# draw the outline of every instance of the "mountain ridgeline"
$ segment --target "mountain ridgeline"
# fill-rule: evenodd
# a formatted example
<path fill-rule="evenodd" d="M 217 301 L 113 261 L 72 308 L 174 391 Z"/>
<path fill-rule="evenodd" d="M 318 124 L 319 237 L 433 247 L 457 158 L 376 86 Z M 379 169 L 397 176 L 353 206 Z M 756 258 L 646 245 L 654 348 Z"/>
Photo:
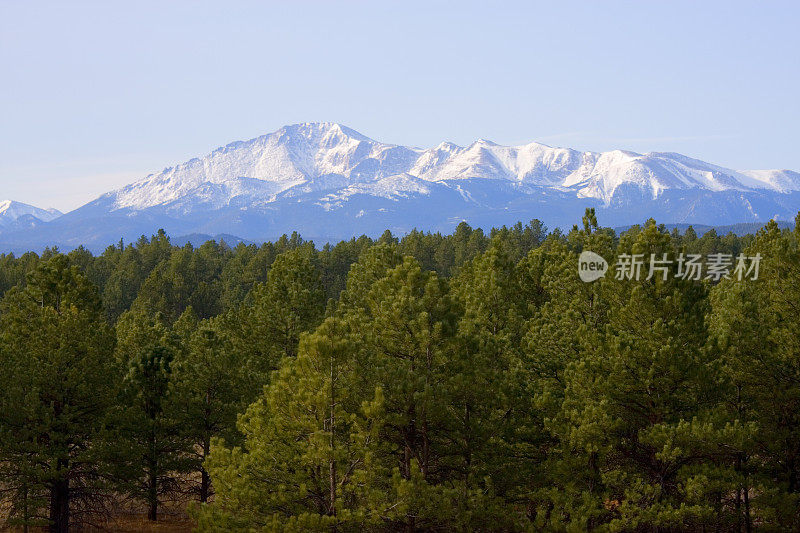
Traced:
<path fill-rule="evenodd" d="M 386 228 L 398 235 L 414 230 L 451 232 L 461 220 L 485 229 L 536 218 L 553 227 L 568 228 L 590 206 L 613 227 L 632 225 L 651 217 L 665 223 L 719 225 L 793 219 L 800 206 L 800 173 L 786 170 L 736 171 L 674 153 L 585 152 L 533 143 L 520 146 L 503 146 L 482 139 L 464 147 L 445 142 L 427 149 L 381 143 L 336 123 L 306 123 L 283 127 L 275 132 L 246 141 L 233 143 L 109 193 L 55 220 L 0 228 L 0 250 L 42 249 L 48 245 L 70 250 L 82 244 L 97 252 L 121 238 L 129 242 L 164 227 L 170 235 L 203 234 L 229 234 L 254 242 L 264 242 L 295 231 L 317 242 L 335 242 L 364 234 L 375 237 Z"/>

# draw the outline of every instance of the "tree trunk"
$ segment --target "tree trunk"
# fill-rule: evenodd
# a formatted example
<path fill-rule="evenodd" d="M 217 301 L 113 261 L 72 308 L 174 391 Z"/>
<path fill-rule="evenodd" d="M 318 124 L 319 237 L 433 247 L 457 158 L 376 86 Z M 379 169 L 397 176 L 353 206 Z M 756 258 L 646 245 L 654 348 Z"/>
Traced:
<path fill-rule="evenodd" d="M 69 527 L 69 505 L 70 493 L 69 481 L 66 477 L 56 481 L 51 487 L 50 506 L 50 524 L 49 529 L 50 533 L 68 533 Z M 60 469 L 63 473 L 66 469 L 66 463 L 59 462 Z M 64 476 L 65 472 L 60 475 Z"/>
<path fill-rule="evenodd" d="M 335 429 L 335 391 L 334 360 L 332 354 L 330 360 L 330 420 L 329 424 L 330 438 L 329 446 L 330 444 L 329 477 L 329 515 L 336 516 L 335 502 L 336 504 L 336 475 L 335 452 L 335 437 L 334 433 Z"/>
<path fill-rule="evenodd" d="M 472 442 L 471 419 L 471 405 L 468 401 L 465 408 L 465 461 L 464 484 L 464 497 L 466 499 L 470 486 L 470 481 L 472 461 Z"/>
<path fill-rule="evenodd" d="M 736 528 L 737 533 L 741 532 L 741 527 L 742 517 L 741 513 L 742 495 L 742 487 L 737 487 L 735 500 L 736 520 L 737 523 Z M 742 466 L 741 454 L 737 454 L 735 470 L 738 472 L 741 472 Z"/>
<path fill-rule="evenodd" d="M 201 477 L 200 498 L 200 502 L 206 503 L 208 499 L 210 491 L 210 477 L 205 468 L 201 466 Z M 210 442 L 209 438 L 204 438 L 203 447 L 203 457 L 202 455 L 203 463 L 208 456 L 210 449 Z"/>
<path fill-rule="evenodd" d="M 430 445 L 426 406 L 423 406 L 421 414 L 421 426 L 422 448 L 420 462 L 420 467 L 424 478 L 428 477 L 430 457 Z M 425 382 L 427 388 L 428 386 L 433 364 L 432 359 L 432 352 L 429 345 L 426 349 L 426 355 Z"/>
<path fill-rule="evenodd" d="M 745 529 L 746 533 L 751 533 L 752 527 L 750 512 L 749 489 L 748 476 L 746 472 L 745 475 L 744 497 L 745 515 Z"/>
<path fill-rule="evenodd" d="M 206 503 L 208 500 L 210 490 L 210 476 L 204 468 L 201 468 L 201 475 L 200 498 L 200 503 Z"/>
<path fill-rule="evenodd" d="M 149 472 L 148 487 L 148 521 L 157 521 L 158 496 L 157 491 L 157 478 L 155 468 L 151 467 Z"/>
<path fill-rule="evenodd" d="M 149 505 L 148 512 L 148 520 L 151 521 L 157 521 L 157 501 L 151 501 Z"/>

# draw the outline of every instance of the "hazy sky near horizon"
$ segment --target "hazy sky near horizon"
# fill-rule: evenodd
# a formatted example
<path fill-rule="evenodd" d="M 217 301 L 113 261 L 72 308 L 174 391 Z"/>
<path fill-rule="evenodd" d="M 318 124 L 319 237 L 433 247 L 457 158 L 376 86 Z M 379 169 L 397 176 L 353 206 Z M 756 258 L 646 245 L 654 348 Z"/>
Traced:
<path fill-rule="evenodd" d="M 235 140 L 252 138 L 295 122 L 337 121 L 379 141 L 427 147 L 448 139 L 464 146 L 481 137 L 506 145 L 534 141 L 586 150 L 674 151 L 733 168 L 787 168 L 800 171 L 800 3 L 790 1 L 550 2 L 200 2 L 48 2 L 0 0 L 0 197 L 68 211 L 106 192 Z"/>

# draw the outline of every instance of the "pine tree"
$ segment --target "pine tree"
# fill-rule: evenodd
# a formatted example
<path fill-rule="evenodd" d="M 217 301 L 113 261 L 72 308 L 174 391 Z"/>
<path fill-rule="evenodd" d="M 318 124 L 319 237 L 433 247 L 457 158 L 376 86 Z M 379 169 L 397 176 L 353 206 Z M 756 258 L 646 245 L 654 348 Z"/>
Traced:
<path fill-rule="evenodd" d="M 680 454 L 666 454 L 669 442 L 695 415 L 700 416 L 714 404 L 708 394 L 714 384 L 705 350 L 706 336 L 704 317 L 707 311 L 706 290 L 704 285 L 676 278 L 674 273 L 665 280 L 661 273 L 649 279 L 643 274 L 639 280 L 619 280 L 606 297 L 612 298 L 606 327 L 601 338 L 588 345 L 589 349 L 565 369 L 565 393 L 560 417 L 564 420 L 559 438 L 585 466 L 591 482 L 585 495 L 592 497 L 577 517 L 582 527 L 591 528 L 606 522 L 614 529 L 624 530 L 640 527 L 696 528 L 708 523 L 709 501 L 688 507 L 682 467 L 688 459 Z M 643 228 L 622 237 L 618 252 L 662 258 L 663 254 L 674 254 L 670 238 L 651 221 Z"/>
<path fill-rule="evenodd" d="M 188 440 L 192 450 L 188 467 L 200 474 L 199 501 L 206 502 L 211 494 L 210 478 L 203 464 L 210 452 L 212 438 L 222 438 L 231 444 L 238 444 L 239 440 L 236 425 L 237 414 L 243 412 L 249 403 L 253 402 L 262 384 L 250 371 L 250 366 L 243 353 L 234 349 L 232 344 L 214 320 L 198 324 L 195 330 L 183 330 L 184 349 L 179 352 L 174 363 L 174 403 L 178 408 L 177 418 L 180 428 L 178 432 Z"/>
<path fill-rule="evenodd" d="M 220 440 L 215 441 L 205 465 L 212 477 L 216 490 L 215 503 L 197 508 L 200 531 L 246 531 L 254 529 L 274 531 L 322 531 L 334 527 L 338 530 L 358 530 L 365 517 L 353 511 L 356 470 L 364 467 L 364 457 L 357 453 L 362 449 L 351 438 L 354 416 L 359 408 L 358 401 L 351 393 L 359 377 L 352 370 L 352 349 L 339 319 L 329 318 L 315 332 L 302 339 L 297 357 L 285 359 L 259 400 L 251 405 L 238 423 L 244 438 L 243 447 L 228 447 Z"/>
<path fill-rule="evenodd" d="M 189 443 L 182 438 L 179 414 L 185 408 L 176 401 L 173 391 L 174 381 L 173 372 L 177 341 L 165 324 L 163 316 L 150 317 L 144 314 L 130 312 L 123 315 L 117 325 L 118 342 L 117 358 L 127 369 L 114 417 L 115 453 L 114 461 L 116 478 L 119 482 L 118 489 L 147 504 L 149 521 L 157 520 L 159 506 L 163 500 L 176 494 L 180 488 L 180 474 L 186 471 Z"/>
<path fill-rule="evenodd" d="M 578 276 L 578 253 L 587 249 L 611 261 L 614 251 L 611 237 L 599 228 L 594 213 L 588 210 L 581 229 L 570 234 L 570 242 L 562 242 L 556 239 L 529 253 L 520 266 L 524 282 L 529 292 L 528 301 L 539 303 L 537 311 L 530 314 L 523 343 L 522 370 L 528 396 L 532 399 L 530 425 L 539 429 L 540 469 L 529 494 L 529 518 L 539 527 L 560 527 L 559 522 L 566 516 L 587 528 L 593 515 L 598 512 L 598 504 L 589 498 L 597 488 L 599 473 L 594 456 L 576 452 L 568 439 L 573 427 L 563 417 L 562 407 L 566 393 L 568 369 L 602 346 L 601 335 L 608 322 L 609 311 L 615 299 L 609 272 L 605 278 L 589 283 L 581 282 Z"/>
<path fill-rule="evenodd" d="M 325 309 L 325 293 L 313 246 L 305 245 L 279 255 L 269 271 L 266 283 L 256 285 L 249 296 L 250 303 L 239 312 L 237 317 L 227 321 L 234 349 L 246 353 L 254 371 L 259 372 L 265 382 L 271 372 L 277 368 L 281 357 L 295 357 L 300 335 L 311 330 L 321 322 Z"/>
<path fill-rule="evenodd" d="M 359 442 L 368 443 L 367 454 L 369 467 L 359 472 L 364 513 L 371 517 L 379 517 L 393 529 L 466 528 L 484 527 L 494 519 L 504 524 L 509 517 L 497 512 L 490 485 L 470 485 L 462 460 L 465 447 L 452 441 L 464 434 L 462 428 L 451 420 L 457 387 L 466 385 L 464 379 L 451 380 L 449 358 L 457 347 L 456 336 L 457 310 L 450 298 L 446 284 L 433 273 L 423 271 L 416 261 L 407 257 L 402 264 L 388 271 L 383 279 L 374 282 L 362 302 L 363 306 L 348 316 L 354 333 L 354 344 L 359 345 L 357 371 L 365 388 L 377 388 L 381 393 L 371 399 L 369 431 L 359 434 Z"/>
<path fill-rule="evenodd" d="M 50 531 L 64 533 L 93 509 L 94 500 L 102 494 L 104 420 L 113 399 L 118 372 L 112 362 L 113 335 L 102 319 L 102 309 L 97 291 L 65 256 L 56 254 L 30 274 L 25 289 L 12 289 L 2 301 L 0 351 L 3 386 L 0 390 L 0 464 L 4 484 L 13 491 L 13 512 L 20 524 L 47 524 Z"/>
<path fill-rule="evenodd" d="M 767 521 L 786 530 L 800 528 L 800 409 L 800 385 L 796 376 L 800 375 L 800 323 L 796 309 L 800 271 L 797 228 L 794 233 L 782 233 L 775 222 L 771 222 L 757 234 L 755 243 L 744 254 L 750 258 L 758 253 L 762 257 L 758 279 L 724 280 L 713 289 L 711 297 L 713 311 L 709 323 L 715 338 L 711 348 L 720 355 L 726 386 L 722 408 L 728 422 L 749 429 L 749 439 L 730 449 L 729 467 L 735 474 L 725 490 L 737 495 L 733 505 L 738 522 L 750 529 L 760 522 Z"/>

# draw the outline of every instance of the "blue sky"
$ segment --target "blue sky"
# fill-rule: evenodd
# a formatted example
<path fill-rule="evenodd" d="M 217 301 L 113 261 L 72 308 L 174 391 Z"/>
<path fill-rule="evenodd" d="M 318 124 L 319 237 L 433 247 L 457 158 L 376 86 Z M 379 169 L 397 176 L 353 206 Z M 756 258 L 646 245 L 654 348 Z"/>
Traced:
<path fill-rule="evenodd" d="M 229 142 L 271 132 L 285 124 L 315 120 L 340 122 L 380 141 L 430 147 L 446 139 L 463 145 L 482 137 L 505 145 L 533 141 L 588 150 L 675 151 L 734 168 L 800 168 L 798 125 L 800 120 L 800 2 L 616 2 L 407 2 L 82 2 L 56 3 L 0 0 L 0 197 L 69 211 L 105 192 Z"/>

